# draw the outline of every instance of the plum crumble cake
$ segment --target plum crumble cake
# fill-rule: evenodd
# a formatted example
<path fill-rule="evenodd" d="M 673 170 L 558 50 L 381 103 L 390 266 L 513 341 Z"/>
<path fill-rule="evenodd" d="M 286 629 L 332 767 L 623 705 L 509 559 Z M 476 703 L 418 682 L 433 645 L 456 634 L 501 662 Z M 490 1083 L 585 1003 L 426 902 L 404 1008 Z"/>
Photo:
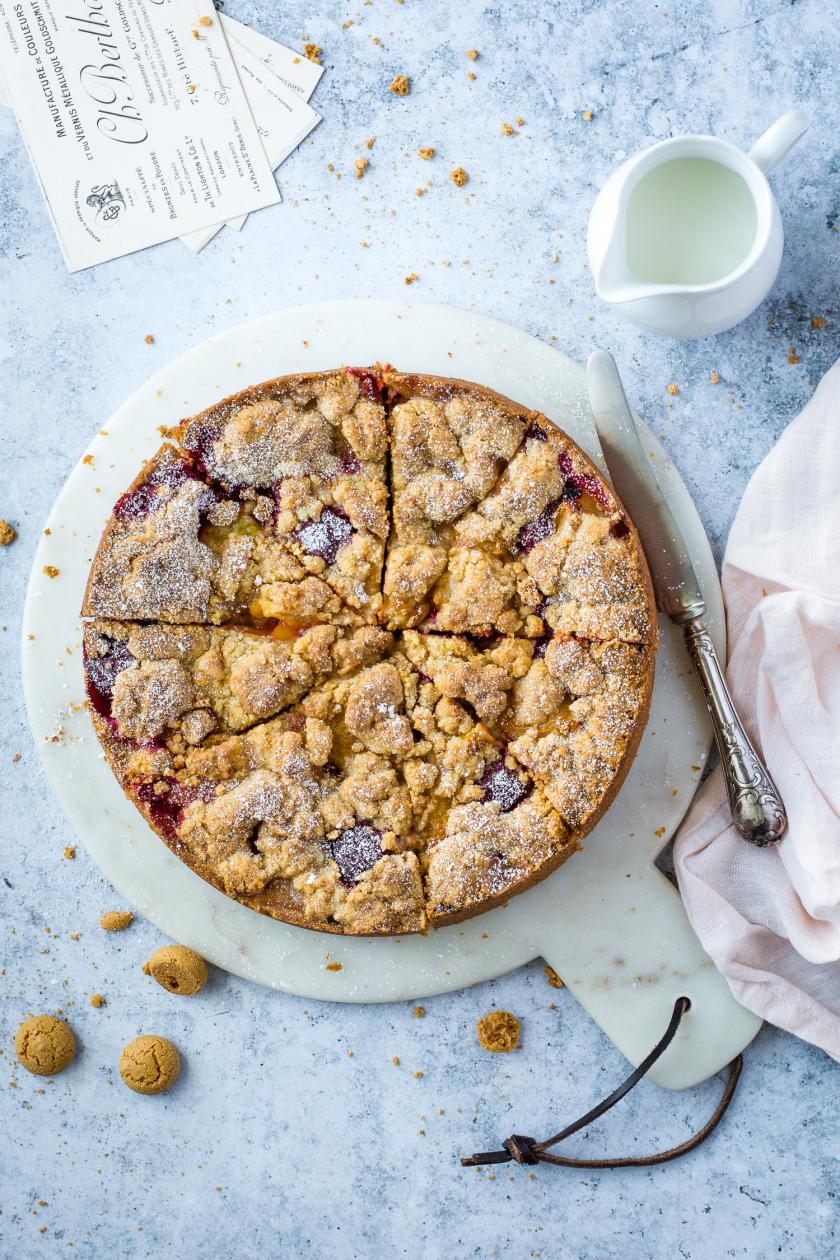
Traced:
<path fill-rule="evenodd" d="M 122 788 L 173 852 L 209 883 L 261 913 L 314 929 L 351 934 L 399 934 L 457 921 L 506 901 L 544 877 L 574 852 L 611 802 L 638 747 L 650 702 L 657 637 L 651 587 L 638 536 L 616 496 L 581 450 L 551 422 L 478 385 L 376 367 L 282 378 L 251 388 L 181 423 L 114 506 L 93 563 L 83 606 L 85 679 L 92 723 Z"/>

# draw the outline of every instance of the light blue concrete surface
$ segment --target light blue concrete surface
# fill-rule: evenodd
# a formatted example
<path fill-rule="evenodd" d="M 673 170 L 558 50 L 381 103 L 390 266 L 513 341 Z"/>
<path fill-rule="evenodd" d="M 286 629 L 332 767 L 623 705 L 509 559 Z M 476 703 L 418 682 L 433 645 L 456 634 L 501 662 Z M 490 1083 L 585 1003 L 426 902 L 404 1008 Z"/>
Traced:
<path fill-rule="evenodd" d="M 333 297 L 384 296 L 445 301 L 506 319 L 582 358 L 598 343 L 615 352 L 638 410 L 662 437 L 690 485 L 718 556 L 747 477 L 838 354 L 840 8 L 835 0 L 777 4 L 746 0 L 464 2 L 324 0 L 318 5 L 229 0 L 228 11 L 292 45 L 307 37 L 322 45 L 327 69 L 314 101 L 326 120 L 280 173 L 284 204 L 253 216 L 240 236 L 225 231 L 196 259 L 178 241 L 71 277 L 66 272 L 12 116 L 0 110 L 0 515 L 15 523 L 20 538 L 0 555 L 4 719 L 0 730 L 3 951 L 0 1090 L 0 1254 L 20 1260 L 69 1255 L 224 1260 L 228 1257 L 548 1257 L 711 1260 L 728 1257 L 808 1259 L 837 1254 L 837 1066 L 814 1048 L 767 1029 L 748 1052 L 743 1082 L 726 1123 L 703 1150 L 669 1167 L 598 1174 L 557 1169 L 462 1171 L 457 1155 L 494 1145 L 513 1130 L 543 1136 L 613 1088 L 626 1066 L 567 993 L 550 990 L 537 963 L 482 988 L 428 1002 L 423 1021 L 407 1007 L 348 1008 L 297 1001 L 216 973 L 199 999 L 176 1000 L 139 971 L 160 937 L 142 921 L 118 937 L 100 932 L 99 914 L 121 904 L 79 847 L 75 862 L 61 856 L 74 838 L 54 809 L 29 735 L 19 683 L 18 628 L 30 560 L 50 504 L 89 437 L 153 369 L 218 330 L 285 305 Z M 636 331 L 596 301 L 584 257 L 585 220 L 597 187 L 622 158 L 655 138 L 706 130 L 746 145 L 794 102 L 811 112 L 814 129 L 774 177 L 789 240 L 781 273 L 768 301 L 739 328 L 710 342 L 657 341 Z M 722 1083 L 714 1080 L 688 1095 L 666 1095 L 645 1084 L 569 1151 L 614 1154 L 645 1152 L 682 1141 L 712 1109 Z M 25 1013 L 61 1007 L 69 1014 L 82 1048 L 74 1067 L 48 1084 L 17 1068 L 10 1038 Z M 154 1100 L 130 1095 L 115 1072 L 121 1045 L 134 1034 L 167 1034 L 184 1050 L 185 1072 L 172 1094 Z M 497 1005 L 523 1018 L 523 1050 L 507 1058 L 482 1055 L 472 1033 L 477 1017 Z M 367 137 L 377 137 L 363 181 L 351 177 Z M 396 72 L 413 77 L 408 99 L 386 92 Z M 447 178 L 455 164 L 468 169 L 470 184 L 460 191 Z M 439 150 L 431 164 L 415 157 L 420 144 Z M 501 133 L 518 115 L 526 120 L 513 137 Z M 108 998 L 101 1011 L 88 1005 L 95 990 Z"/>

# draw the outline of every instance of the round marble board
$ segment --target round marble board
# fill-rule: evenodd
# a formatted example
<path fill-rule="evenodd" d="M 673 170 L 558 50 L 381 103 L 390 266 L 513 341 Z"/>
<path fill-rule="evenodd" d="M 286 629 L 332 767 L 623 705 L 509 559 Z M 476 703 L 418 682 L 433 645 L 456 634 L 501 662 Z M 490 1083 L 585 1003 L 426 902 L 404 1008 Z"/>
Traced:
<path fill-rule="evenodd" d="M 171 854 L 124 795 L 104 761 L 83 705 L 80 608 L 88 569 L 111 506 L 159 444 L 159 429 L 255 382 L 286 373 L 389 361 L 400 368 L 476 380 L 555 420 L 604 467 L 588 403 L 582 367 L 542 342 L 495 320 L 438 305 L 362 300 L 320 303 L 279 312 L 215 336 L 158 372 L 110 418 L 66 481 L 52 511 L 33 564 L 23 623 L 23 676 L 30 723 L 46 774 L 70 822 L 98 866 L 134 907 L 169 936 L 194 948 L 216 965 L 254 981 L 309 998 L 361 1002 L 415 999 L 487 980 L 542 954 L 621 1051 L 637 1064 L 664 1031 L 675 997 L 687 993 L 693 1004 L 676 1040 L 650 1076 L 668 1088 L 684 1088 L 714 1073 L 752 1039 L 760 1023 L 736 1003 L 690 929 L 677 891 L 653 864 L 691 800 L 710 746 L 709 722 L 677 629 L 663 620 L 651 716 L 633 767 L 617 799 L 576 856 L 544 882 L 503 907 L 463 924 L 405 938 L 342 938 L 297 928 L 258 915 L 210 887 Z M 723 648 L 724 624 L 721 594 L 711 550 L 686 488 L 658 441 L 645 429 L 646 446 L 700 574 L 719 651 Z M 45 564 L 60 570 L 52 580 L 43 573 Z"/>

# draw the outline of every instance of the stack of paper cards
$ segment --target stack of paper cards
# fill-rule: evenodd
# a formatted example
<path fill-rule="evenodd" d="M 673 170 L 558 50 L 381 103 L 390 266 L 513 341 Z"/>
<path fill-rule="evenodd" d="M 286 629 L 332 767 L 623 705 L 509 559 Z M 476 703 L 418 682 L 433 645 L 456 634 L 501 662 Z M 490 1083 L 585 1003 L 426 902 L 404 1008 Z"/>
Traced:
<path fill-rule="evenodd" d="M 197 252 L 226 224 L 239 230 L 250 212 L 281 200 L 272 173 L 321 120 L 308 103 L 323 69 L 236 21 L 216 13 L 210 0 L 130 0 L 116 7 L 101 4 L 59 5 L 53 0 L 0 0 L 0 72 L 38 176 L 69 271 L 75 271 L 178 236 Z"/>

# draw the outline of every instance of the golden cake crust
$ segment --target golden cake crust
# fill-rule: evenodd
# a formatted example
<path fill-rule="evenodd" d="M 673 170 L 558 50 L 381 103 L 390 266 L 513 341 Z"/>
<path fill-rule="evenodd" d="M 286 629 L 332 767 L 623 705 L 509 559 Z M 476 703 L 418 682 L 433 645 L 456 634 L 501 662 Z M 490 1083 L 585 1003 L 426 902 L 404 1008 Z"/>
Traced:
<path fill-rule="evenodd" d="M 544 878 L 575 851 L 615 797 L 638 748 L 650 704 L 657 638 L 651 583 L 637 534 L 615 494 L 582 451 L 546 418 L 473 383 L 375 367 L 281 378 L 248 389 L 180 423 L 115 506 L 93 562 L 83 608 L 86 681 L 93 724 L 108 761 L 126 793 L 173 852 L 206 881 L 260 913 L 319 931 L 392 936 L 459 921 L 500 904 Z"/>

